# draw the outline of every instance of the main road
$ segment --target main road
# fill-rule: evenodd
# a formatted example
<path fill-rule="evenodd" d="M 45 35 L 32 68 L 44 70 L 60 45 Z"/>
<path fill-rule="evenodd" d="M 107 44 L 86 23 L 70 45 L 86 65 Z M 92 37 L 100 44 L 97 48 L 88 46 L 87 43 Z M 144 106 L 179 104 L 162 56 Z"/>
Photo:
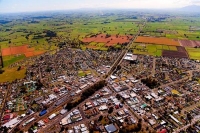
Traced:
<path fill-rule="evenodd" d="M 125 49 L 123 49 L 121 53 L 117 59 L 115 61 L 111 67 L 109 71 L 104 77 L 106 79 L 112 75 L 117 66 L 121 63 L 128 52 L 132 43 L 135 41 L 140 34 L 142 29 L 145 27 L 146 23 L 146 22 L 145 20 L 140 28 L 139 26 L 139 31 L 138 32 L 128 44 Z"/>

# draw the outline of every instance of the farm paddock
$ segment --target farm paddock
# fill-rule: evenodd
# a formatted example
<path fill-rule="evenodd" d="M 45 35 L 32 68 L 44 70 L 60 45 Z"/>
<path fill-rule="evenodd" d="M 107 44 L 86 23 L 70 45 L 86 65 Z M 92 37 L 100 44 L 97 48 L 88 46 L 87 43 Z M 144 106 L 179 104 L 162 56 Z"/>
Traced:
<path fill-rule="evenodd" d="M 114 35 L 106 36 L 106 34 L 97 34 L 99 35 L 95 35 L 93 36 L 88 38 L 84 38 L 82 41 L 86 43 L 96 42 L 99 43 L 105 43 L 105 46 L 112 46 L 114 44 L 121 44 L 131 42 L 129 41 L 133 38 L 132 36 L 128 36 Z"/>
<path fill-rule="evenodd" d="M 179 41 L 181 45 L 181 46 L 186 47 L 200 47 L 200 41 L 186 40 L 179 40 Z"/>
<path fill-rule="evenodd" d="M 153 44 L 158 44 L 169 45 L 176 46 L 180 46 L 179 42 L 173 39 L 169 39 L 164 37 L 149 37 L 139 36 L 135 41 L 136 43 L 140 43 Z"/>
<path fill-rule="evenodd" d="M 24 54 L 26 57 L 30 57 L 42 54 L 45 52 L 43 51 L 35 51 L 34 48 L 28 48 L 28 45 L 24 45 L 20 46 L 16 46 L 2 49 L 2 56 L 5 56 L 18 55 Z"/>
<path fill-rule="evenodd" d="M 180 46 L 177 46 L 177 51 L 165 50 L 162 51 L 162 56 L 164 57 L 179 58 L 189 58 L 188 55 L 188 54 L 185 48 Z"/>

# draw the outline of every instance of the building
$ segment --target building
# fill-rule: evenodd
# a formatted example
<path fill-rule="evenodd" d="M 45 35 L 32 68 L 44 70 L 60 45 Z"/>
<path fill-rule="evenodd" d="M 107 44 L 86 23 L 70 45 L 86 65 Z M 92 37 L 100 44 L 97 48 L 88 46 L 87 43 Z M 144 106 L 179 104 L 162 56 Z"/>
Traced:
<path fill-rule="evenodd" d="M 108 133 L 113 133 L 117 131 L 117 128 L 112 124 L 108 125 L 106 125 L 105 128 Z"/>
<path fill-rule="evenodd" d="M 137 55 L 133 55 L 132 53 L 127 53 L 127 54 L 124 58 L 124 60 L 131 61 L 136 61 L 137 59 Z"/>

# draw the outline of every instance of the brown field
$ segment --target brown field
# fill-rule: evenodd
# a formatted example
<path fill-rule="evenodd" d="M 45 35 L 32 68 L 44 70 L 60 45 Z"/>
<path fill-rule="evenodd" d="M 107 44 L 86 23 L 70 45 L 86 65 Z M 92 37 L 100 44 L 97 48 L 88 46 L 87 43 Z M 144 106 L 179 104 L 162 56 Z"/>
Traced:
<path fill-rule="evenodd" d="M 195 47 L 195 46 L 199 47 L 200 45 L 200 41 L 184 40 L 179 40 L 179 41 L 181 45 L 181 46 L 188 47 Z"/>
<path fill-rule="evenodd" d="M 180 58 L 188 58 L 188 54 L 184 47 L 178 46 L 177 45 L 177 49 L 178 51 L 164 50 L 162 52 L 162 56 L 165 57 Z"/>
<path fill-rule="evenodd" d="M 111 37 L 106 38 L 106 35 L 104 34 L 100 34 L 94 37 L 88 38 L 86 38 L 81 41 L 86 42 L 91 42 L 104 43 L 109 46 L 112 46 L 112 44 L 118 44 L 118 43 L 120 44 L 128 42 L 130 42 L 130 41 L 132 38 L 132 36 L 123 36 L 117 35 L 119 36 L 113 35 L 111 35 Z"/>
<path fill-rule="evenodd" d="M 175 40 L 162 37 L 148 37 L 140 36 L 134 41 L 140 43 L 155 44 L 157 44 L 170 45 L 175 46 L 180 46 L 179 42 Z"/>
<path fill-rule="evenodd" d="M 19 46 L 6 48 L 2 49 L 2 56 L 14 55 L 18 54 L 22 54 L 28 51 L 27 45 L 22 45 L 24 46 Z"/>
<path fill-rule="evenodd" d="M 34 48 L 28 48 L 28 46 L 26 45 L 22 45 L 24 46 L 16 46 L 2 49 L 2 56 L 7 56 L 12 55 L 23 54 L 27 57 L 29 57 L 39 55 L 44 53 L 44 51 L 35 51 Z"/>

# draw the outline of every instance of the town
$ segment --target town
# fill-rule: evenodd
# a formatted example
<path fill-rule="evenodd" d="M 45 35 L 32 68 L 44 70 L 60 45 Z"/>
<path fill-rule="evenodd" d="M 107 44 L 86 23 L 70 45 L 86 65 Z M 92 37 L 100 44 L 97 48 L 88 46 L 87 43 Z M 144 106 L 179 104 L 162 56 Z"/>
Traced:
<path fill-rule="evenodd" d="M 86 133 L 92 131 L 113 133 L 111 132 L 130 132 L 134 131 L 149 132 L 180 132 L 186 129 L 195 130 L 199 130 L 200 100 L 199 89 L 200 85 L 198 79 L 200 76 L 200 64 L 194 60 L 163 57 L 157 57 L 145 55 L 135 55 L 127 51 L 127 52 L 120 61 L 119 64 L 109 76 L 108 74 L 114 63 L 122 52 L 118 50 L 113 50 L 106 52 L 100 51 L 96 51 L 89 49 L 85 51 L 66 47 L 53 54 L 48 53 L 28 60 L 23 64 L 29 65 L 27 71 L 26 78 L 9 83 L 5 83 L 1 84 L 1 105 L 2 111 L 1 113 L 2 123 L 1 131 L 8 131 L 15 132 L 22 131 L 43 132 L 51 132 Z M 86 99 L 82 96 L 87 94 Z M 106 81 L 102 83 L 98 83 L 104 80 Z M 31 59 L 32 63 L 28 63 Z"/>
<path fill-rule="evenodd" d="M 147 10 L 134 10 L 128 9 L 104 10 L 94 9 L 90 10 L 85 8 L 78 10 L 56 11 L 28 13 L 0 14 L 0 125 L 0 133 L 200 133 L 200 37 L 199 39 L 200 20 L 199 13 L 185 13 L 186 8 L 175 9 L 171 12 Z M 1 4 L 7 1 L 0 0 L 0 11 L 2 11 Z M 50 4 L 53 1 L 47 0 L 43 0 Z M 53 7 L 63 2 L 59 2 L 51 7 Z M 83 2 L 75 2 L 76 5 Z M 133 2 L 128 0 L 127 4 Z M 35 2 L 36 6 L 40 1 Z M 27 3 L 25 8 L 29 8 Z M 12 7 L 8 6 L 10 11 Z M 197 6 L 199 11 L 200 6 Z"/>

